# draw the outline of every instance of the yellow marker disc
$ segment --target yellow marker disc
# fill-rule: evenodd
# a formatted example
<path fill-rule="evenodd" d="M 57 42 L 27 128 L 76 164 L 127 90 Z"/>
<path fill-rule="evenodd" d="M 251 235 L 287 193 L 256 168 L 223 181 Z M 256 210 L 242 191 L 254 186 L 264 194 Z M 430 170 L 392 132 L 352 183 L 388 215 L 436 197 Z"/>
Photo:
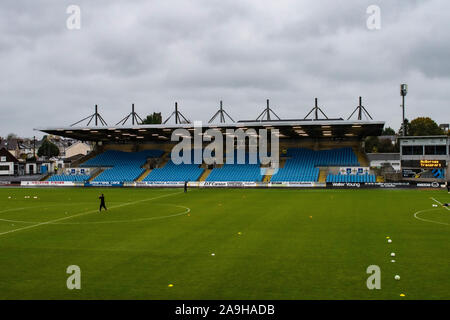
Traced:
<path fill-rule="evenodd" d="M 173 284 L 169 284 L 168 287 L 173 287 Z"/>
<path fill-rule="evenodd" d="M 406 295 L 402 293 L 402 294 L 399 295 L 402 297 L 404 297 Z"/>

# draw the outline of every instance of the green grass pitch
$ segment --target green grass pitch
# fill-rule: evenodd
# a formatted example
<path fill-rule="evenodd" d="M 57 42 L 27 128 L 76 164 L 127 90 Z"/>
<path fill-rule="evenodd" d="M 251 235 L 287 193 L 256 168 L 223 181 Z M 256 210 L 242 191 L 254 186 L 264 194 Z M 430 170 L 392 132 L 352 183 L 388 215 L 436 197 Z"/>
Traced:
<path fill-rule="evenodd" d="M 450 261 L 450 211 L 442 207 L 433 207 L 434 201 L 449 202 L 450 195 L 443 191 L 403 190 L 191 189 L 186 195 L 179 189 L 0 188 L 0 299 L 450 299 L 449 271 Z M 77 264 L 81 269 L 81 290 L 68 290 L 66 267 Z M 368 265 L 378 265 L 381 269 L 381 290 L 367 290 Z M 105 213 L 98 213 L 99 193 L 104 193 L 109 210 Z M 396 252 L 395 263 L 391 262 L 390 252 Z M 397 273 L 402 280 L 393 280 Z M 386 242 L 389 235 L 393 243 Z"/>

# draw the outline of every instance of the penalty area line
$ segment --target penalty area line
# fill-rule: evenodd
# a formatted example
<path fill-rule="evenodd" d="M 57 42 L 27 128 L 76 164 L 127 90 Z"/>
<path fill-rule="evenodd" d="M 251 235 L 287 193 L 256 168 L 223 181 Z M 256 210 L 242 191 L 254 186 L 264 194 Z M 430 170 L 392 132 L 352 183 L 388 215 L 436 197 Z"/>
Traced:
<path fill-rule="evenodd" d="M 98 212 L 98 210 L 91 210 L 89 211 L 83 212 L 73 215 L 56 219 L 43 222 L 24 227 L 19 228 L 0 233 L 0 236 L 12 233 L 19 231 L 30 229 L 44 225 L 54 224 L 56 222 L 62 221 L 73 218 L 86 215 L 89 214 Z M 174 195 L 184 193 L 182 192 L 175 192 L 167 194 L 147 199 L 140 200 L 110 207 L 110 209 L 112 209 L 122 207 L 139 203 L 158 199 Z"/>
<path fill-rule="evenodd" d="M 447 210 L 450 210 L 448 207 L 444 207 L 442 203 L 435 199 L 436 198 L 431 197 L 431 199 L 437 203 L 442 206 Z"/>
<path fill-rule="evenodd" d="M 414 218 L 421 221 L 432 223 L 444 225 L 450 225 L 450 224 L 442 222 L 431 220 L 425 219 L 418 216 L 421 213 L 432 211 L 435 211 L 440 209 L 438 208 L 434 209 L 427 209 L 419 211 L 415 213 L 414 214 Z"/>

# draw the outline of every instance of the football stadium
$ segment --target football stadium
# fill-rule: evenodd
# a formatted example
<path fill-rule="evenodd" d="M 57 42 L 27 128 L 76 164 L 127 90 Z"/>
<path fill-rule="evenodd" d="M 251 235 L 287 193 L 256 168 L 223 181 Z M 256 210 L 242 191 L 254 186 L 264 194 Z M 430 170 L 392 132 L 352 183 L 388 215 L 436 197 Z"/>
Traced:
<path fill-rule="evenodd" d="M 360 103 L 348 119 L 329 119 L 317 104 L 304 118 L 283 120 L 268 105 L 256 120 L 230 121 L 222 107 L 206 126 L 189 122 L 177 108 L 163 124 L 142 125 L 133 107 L 130 124 L 108 126 L 96 108 L 87 125 L 78 123 L 68 127 L 36 129 L 45 133 L 93 143 L 94 151 L 62 168 L 41 168 L 46 173 L 39 181 L 11 181 L 0 188 L 1 299 L 320 299 L 449 299 L 448 280 L 448 252 L 450 215 L 445 178 L 429 177 L 425 174 L 411 180 L 389 181 L 370 165 L 364 146 L 365 137 L 381 135 L 385 122 L 361 119 L 367 111 Z M 175 150 L 180 139 L 188 142 L 181 153 L 203 155 L 212 139 L 204 139 L 212 131 L 230 139 L 233 143 L 222 150 L 215 149 L 215 161 L 179 162 Z M 278 144 L 276 166 L 263 164 L 260 152 L 251 163 L 251 137 L 260 138 L 261 129 L 275 131 L 268 145 Z M 444 138 L 445 154 L 426 161 L 446 174 L 448 170 L 449 140 Z M 76 290 L 69 290 L 69 265 L 80 269 L 82 279 Z M 245 154 L 241 163 L 227 162 L 229 152 Z M 373 265 L 381 271 L 381 279 L 369 284 Z M 195 150 L 191 131 L 202 138 Z M 244 132 L 244 139 L 239 141 L 237 132 Z"/>
<path fill-rule="evenodd" d="M 449 0 L 392 1 L 348 0 L 250 0 L 54 1 L 4 0 L 0 2 L 0 307 L 3 315 L 38 317 L 92 316 L 96 310 L 101 318 L 143 316 L 152 319 L 291 319 L 332 313 L 331 317 L 371 316 L 404 318 L 417 311 L 448 314 L 450 295 L 450 39 Z"/>

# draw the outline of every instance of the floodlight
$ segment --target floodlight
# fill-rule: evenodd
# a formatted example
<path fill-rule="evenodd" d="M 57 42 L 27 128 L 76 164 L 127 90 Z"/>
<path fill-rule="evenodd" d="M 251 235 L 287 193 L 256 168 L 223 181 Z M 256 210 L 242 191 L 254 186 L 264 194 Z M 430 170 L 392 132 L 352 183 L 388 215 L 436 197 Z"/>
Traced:
<path fill-rule="evenodd" d="M 403 95 L 403 97 L 407 95 L 408 88 L 407 84 L 401 84 L 400 87 L 400 93 L 402 97 Z"/>

